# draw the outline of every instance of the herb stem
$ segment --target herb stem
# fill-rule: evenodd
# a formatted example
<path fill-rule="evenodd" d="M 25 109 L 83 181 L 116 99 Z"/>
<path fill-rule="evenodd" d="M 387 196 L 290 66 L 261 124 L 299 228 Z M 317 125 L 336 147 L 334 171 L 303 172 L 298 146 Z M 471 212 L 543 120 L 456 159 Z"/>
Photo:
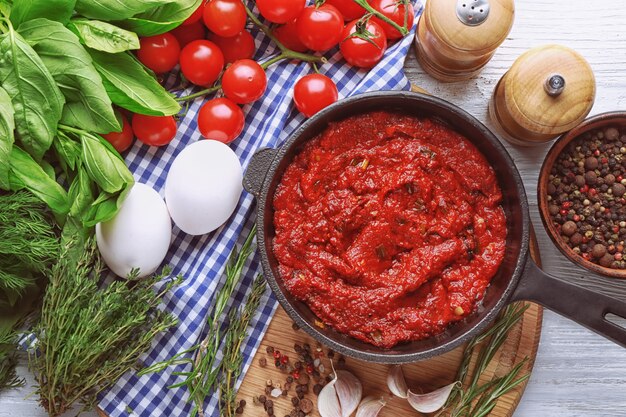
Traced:
<path fill-rule="evenodd" d="M 409 33 L 409 29 L 407 28 L 408 14 L 408 9 L 405 2 L 403 0 L 403 4 L 405 4 L 405 20 L 404 26 L 401 26 L 377 10 L 372 7 L 366 0 L 352 0 L 356 3 L 365 9 L 365 10 L 378 18 L 393 27 L 403 35 L 403 36 Z"/>

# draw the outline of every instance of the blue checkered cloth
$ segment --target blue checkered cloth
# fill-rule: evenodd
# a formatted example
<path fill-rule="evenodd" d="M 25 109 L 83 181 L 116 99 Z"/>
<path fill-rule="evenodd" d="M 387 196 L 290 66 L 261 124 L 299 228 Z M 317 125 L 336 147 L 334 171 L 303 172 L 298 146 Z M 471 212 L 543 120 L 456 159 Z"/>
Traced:
<path fill-rule="evenodd" d="M 205 335 L 205 319 L 212 305 L 213 296 L 223 283 L 222 277 L 230 253 L 236 245 L 241 245 L 255 222 L 255 206 L 253 196 L 244 191 L 234 213 L 224 226 L 211 234 L 193 237 L 174 227 L 172 244 L 164 262 L 173 267 L 173 273 L 185 275 L 186 281 L 165 297 L 165 309 L 179 318 L 179 326 L 156 339 L 151 350 L 142 358 L 146 366 L 166 359 L 198 343 Z M 246 115 L 245 129 L 242 135 L 230 145 L 239 157 L 244 170 L 256 151 L 265 147 L 278 148 L 305 119 L 295 108 L 292 100 L 293 86 L 300 77 L 311 72 L 311 67 L 306 63 L 282 62 L 267 69 L 268 85 L 264 98 L 243 108 Z M 160 373 L 138 377 L 132 373 L 125 374 L 103 397 L 99 405 L 109 416 L 174 417 L 190 415 L 192 407 L 186 389 L 168 389 L 167 387 L 182 381 L 182 377 L 173 375 L 174 371 L 185 371 L 180 365 Z M 329 63 L 321 66 L 321 72 L 332 78 L 338 87 L 340 98 L 368 91 L 409 89 L 410 85 L 403 71 L 403 64 L 413 38 L 411 34 L 389 48 L 381 62 L 370 71 L 357 69 L 344 62 L 337 48 L 326 53 Z M 169 145 L 160 148 L 144 146 L 137 142 L 126 156 L 126 161 L 136 180 L 154 188 L 162 195 L 168 170 L 177 154 L 189 144 L 202 139 L 197 127 L 197 114 L 205 99 L 198 99 L 191 104 L 179 125 L 177 136 Z M 267 291 L 251 323 L 247 339 L 243 345 L 244 376 L 251 362 L 277 307 L 276 299 Z M 245 265 L 242 281 L 234 292 L 227 308 L 240 305 L 250 290 L 255 277 L 263 272 L 257 255 Z M 251 29 L 256 41 L 257 51 L 255 59 L 265 60 L 279 52 L 268 38 L 257 30 Z M 218 395 L 212 395 L 205 405 L 205 415 L 218 417 Z M 421 14 L 421 6 L 417 6 L 416 14 Z"/>

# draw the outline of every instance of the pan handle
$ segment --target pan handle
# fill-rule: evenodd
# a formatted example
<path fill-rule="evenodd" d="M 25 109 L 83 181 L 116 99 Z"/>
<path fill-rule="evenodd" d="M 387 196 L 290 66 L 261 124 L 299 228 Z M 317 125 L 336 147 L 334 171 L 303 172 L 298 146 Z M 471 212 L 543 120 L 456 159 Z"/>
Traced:
<path fill-rule="evenodd" d="M 626 329 L 606 319 L 606 315 L 611 313 L 626 319 L 626 301 L 607 296 L 567 282 L 547 274 L 540 269 L 532 260 L 528 258 L 523 275 L 513 295 L 511 300 L 526 300 L 536 302 L 574 321 L 626 348 Z"/>
<path fill-rule="evenodd" d="M 258 197 L 261 191 L 264 180 L 269 170 L 271 164 L 277 152 L 277 149 L 268 148 L 264 148 L 257 151 L 253 156 L 244 175 L 243 181 L 243 185 L 245 189 L 256 197 Z"/>

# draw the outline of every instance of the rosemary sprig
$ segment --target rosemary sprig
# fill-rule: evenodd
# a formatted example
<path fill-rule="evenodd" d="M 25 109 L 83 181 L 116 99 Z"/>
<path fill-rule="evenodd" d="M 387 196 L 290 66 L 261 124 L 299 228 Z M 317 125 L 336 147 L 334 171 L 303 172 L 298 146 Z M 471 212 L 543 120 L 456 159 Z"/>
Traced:
<path fill-rule="evenodd" d="M 135 368 L 141 354 L 148 350 L 155 336 L 175 325 L 177 320 L 172 316 L 157 309 L 165 294 L 174 286 L 181 282 L 182 276 L 170 281 L 157 293 L 153 288 L 169 274 L 169 270 L 164 270 L 162 274 L 132 282 L 116 281 L 103 288 L 98 287 L 102 265 L 93 239 L 88 240 L 83 248 L 81 239 L 67 240 L 62 246 L 60 254 L 49 276 L 49 283 L 44 297 L 40 321 L 34 329 L 34 333 L 37 338 L 37 351 L 29 354 L 29 364 L 35 375 L 41 404 L 52 417 L 62 414 L 76 402 L 81 401 L 86 409 L 91 408 L 97 401 L 97 395 L 116 381 L 125 373 Z"/>
<path fill-rule="evenodd" d="M 224 361 L 218 363 L 217 359 L 219 348 L 228 330 L 223 328 L 222 321 L 225 309 L 241 277 L 243 268 L 246 261 L 252 253 L 252 244 L 256 231 L 256 225 L 250 232 L 240 250 L 233 250 L 225 269 L 225 281 L 215 298 L 215 303 L 207 318 L 207 335 L 200 343 L 164 361 L 156 363 L 142 370 L 139 375 L 162 371 L 170 366 L 185 365 L 191 365 L 191 370 L 186 372 L 175 372 L 173 374 L 186 377 L 182 382 L 172 385 L 168 388 L 177 388 L 186 386 L 189 392 L 190 398 L 195 403 L 192 412 L 192 417 L 196 415 L 204 416 L 203 406 L 205 398 L 211 394 L 221 370 L 221 366 L 227 366 Z"/>
<path fill-rule="evenodd" d="M 241 345 L 248 335 L 247 330 L 249 324 L 260 304 L 261 299 L 266 289 L 266 283 L 263 276 L 259 275 L 256 279 L 253 284 L 252 290 L 245 303 L 245 305 L 241 311 L 233 310 L 230 315 L 230 325 L 225 338 L 225 347 L 220 387 L 220 408 L 222 417 L 234 417 L 236 410 L 236 400 L 237 392 L 235 389 L 235 384 L 242 372 L 243 354 L 241 350 Z"/>
<path fill-rule="evenodd" d="M 485 383 L 480 383 L 481 376 L 507 338 L 511 329 L 517 324 L 528 308 L 529 304 L 517 303 L 506 308 L 499 318 L 489 330 L 471 340 L 465 348 L 456 379 L 463 384 L 453 391 L 443 409 L 437 416 L 462 417 L 482 417 L 487 415 L 495 406 L 499 398 L 513 389 L 528 378 L 529 374 L 518 376 L 528 359 L 527 358 L 520 362 L 503 377 L 493 379 Z M 465 383 L 470 371 L 470 362 L 475 350 L 483 343 L 474 367 L 472 377 L 469 383 Z"/>

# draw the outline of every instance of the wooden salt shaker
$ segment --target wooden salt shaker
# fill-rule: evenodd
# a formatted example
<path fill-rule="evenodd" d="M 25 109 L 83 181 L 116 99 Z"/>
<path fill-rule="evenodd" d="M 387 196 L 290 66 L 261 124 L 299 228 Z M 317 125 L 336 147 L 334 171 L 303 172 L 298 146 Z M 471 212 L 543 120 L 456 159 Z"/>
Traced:
<path fill-rule="evenodd" d="M 581 123 L 591 110 L 595 97 L 595 80 L 593 72 L 587 61 L 579 54 L 573 50 L 559 45 L 548 45 L 534 48 L 521 55 L 514 63 L 510 69 L 498 82 L 489 105 L 489 112 L 491 119 L 504 138 L 515 145 L 530 146 L 541 144 L 551 140 Z"/>
<path fill-rule="evenodd" d="M 510 31 L 514 20 L 514 0 L 428 0 L 418 24 L 416 38 L 416 48 L 418 61 L 424 70 L 437 79 L 446 82 L 466 80 L 477 74 L 491 58 Z"/>

